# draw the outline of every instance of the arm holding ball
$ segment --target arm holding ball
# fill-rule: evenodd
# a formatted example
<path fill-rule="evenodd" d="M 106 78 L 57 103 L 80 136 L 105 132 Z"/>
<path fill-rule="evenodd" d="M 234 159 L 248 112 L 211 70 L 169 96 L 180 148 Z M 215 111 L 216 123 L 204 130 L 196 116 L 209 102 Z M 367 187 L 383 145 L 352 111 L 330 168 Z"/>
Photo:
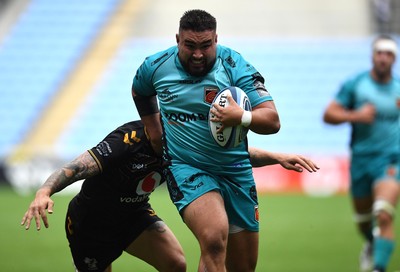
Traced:
<path fill-rule="evenodd" d="M 278 132 L 280 128 L 280 122 L 278 114 L 273 101 L 264 102 L 260 104 L 253 108 L 251 112 L 246 111 L 239 106 L 232 97 L 233 96 L 228 96 L 229 107 L 222 107 L 214 102 L 211 112 L 214 116 L 210 121 L 222 123 L 221 131 L 226 127 L 231 127 L 235 126 L 240 125 L 247 127 L 254 132 L 260 134 L 273 134 Z"/>

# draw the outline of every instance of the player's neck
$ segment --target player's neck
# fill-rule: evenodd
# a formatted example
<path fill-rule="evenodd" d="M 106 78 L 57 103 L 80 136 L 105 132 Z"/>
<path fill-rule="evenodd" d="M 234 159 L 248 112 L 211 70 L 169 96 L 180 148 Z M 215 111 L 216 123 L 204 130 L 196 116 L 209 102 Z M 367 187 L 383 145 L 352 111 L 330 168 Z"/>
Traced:
<path fill-rule="evenodd" d="M 392 78 L 392 74 L 390 72 L 388 73 L 378 73 L 374 70 L 372 70 L 370 74 L 374 81 L 375 81 L 381 84 L 386 84 L 390 82 Z"/>

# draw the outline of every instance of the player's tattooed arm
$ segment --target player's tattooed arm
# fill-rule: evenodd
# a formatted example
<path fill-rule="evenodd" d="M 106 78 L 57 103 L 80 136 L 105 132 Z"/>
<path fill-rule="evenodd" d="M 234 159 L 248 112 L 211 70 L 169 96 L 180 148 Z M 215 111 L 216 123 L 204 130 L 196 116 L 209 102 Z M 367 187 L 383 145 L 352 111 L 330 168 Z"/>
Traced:
<path fill-rule="evenodd" d="M 38 190 L 36 193 L 35 198 L 31 203 L 28 209 L 22 218 L 21 225 L 26 227 L 27 231 L 30 227 L 32 220 L 35 220 L 36 229 L 41 230 L 41 219 L 46 228 L 48 228 L 49 224 L 46 211 L 51 215 L 53 212 L 54 201 L 49 197 L 52 195 L 78 180 L 84 179 L 100 173 L 100 169 L 93 157 L 86 151 L 74 160 L 68 163 L 61 168 L 52 173 L 45 182 Z"/>
<path fill-rule="evenodd" d="M 62 190 L 71 184 L 75 182 L 95 175 L 100 173 L 100 169 L 94 158 L 86 151 L 78 157 L 72 161 L 66 164 L 61 168 L 52 173 L 46 181 L 40 188 L 46 189 L 45 188 L 49 189 L 50 195 L 51 195 Z"/>
<path fill-rule="evenodd" d="M 271 152 L 270 152 L 260 149 L 252 147 L 249 147 L 249 151 L 250 161 L 253 167 L 259 167 L 276 164 L 279 162 L 272 156 Z"/>

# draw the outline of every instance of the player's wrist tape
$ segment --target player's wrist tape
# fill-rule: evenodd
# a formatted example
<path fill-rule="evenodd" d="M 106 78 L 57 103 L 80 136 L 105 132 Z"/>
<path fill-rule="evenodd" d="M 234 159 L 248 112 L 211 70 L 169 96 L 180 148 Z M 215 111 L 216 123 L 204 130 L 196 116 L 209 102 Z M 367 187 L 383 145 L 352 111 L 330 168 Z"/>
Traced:
<path fill-rule="evenodd" d="M 252 115 L 251 111 L 248 111 L 244 110 L 244 111 L 241 118 L 241 125 L 245 127 L 246 127 L 250 126 L 252 119 Z"/>

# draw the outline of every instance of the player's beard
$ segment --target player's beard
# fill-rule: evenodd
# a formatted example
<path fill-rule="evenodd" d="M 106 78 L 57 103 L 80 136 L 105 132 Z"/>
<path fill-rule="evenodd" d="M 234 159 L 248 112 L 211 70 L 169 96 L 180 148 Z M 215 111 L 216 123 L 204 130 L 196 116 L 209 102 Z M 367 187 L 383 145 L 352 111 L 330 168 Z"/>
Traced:
<path fill-rule="evenodd" d="M 386 63 L 376 63 L 374 69 L 375 74 L 378 80 L 378 81 L 383 82 L 389 78 L 391 77 L 391 66 Z"/>
<path fill-rule="evenodd" d="M 181 63 L 184 68 L 190 75 L 198 77 L 202 77 L 206 75 L 212 68 L 215 61 L 208 61 L 207 58 L 202 58 L 201 60 L 197 60 L 192 58 L 190 58 L 185 62 L 180 61 L 182 62 Z"/>

